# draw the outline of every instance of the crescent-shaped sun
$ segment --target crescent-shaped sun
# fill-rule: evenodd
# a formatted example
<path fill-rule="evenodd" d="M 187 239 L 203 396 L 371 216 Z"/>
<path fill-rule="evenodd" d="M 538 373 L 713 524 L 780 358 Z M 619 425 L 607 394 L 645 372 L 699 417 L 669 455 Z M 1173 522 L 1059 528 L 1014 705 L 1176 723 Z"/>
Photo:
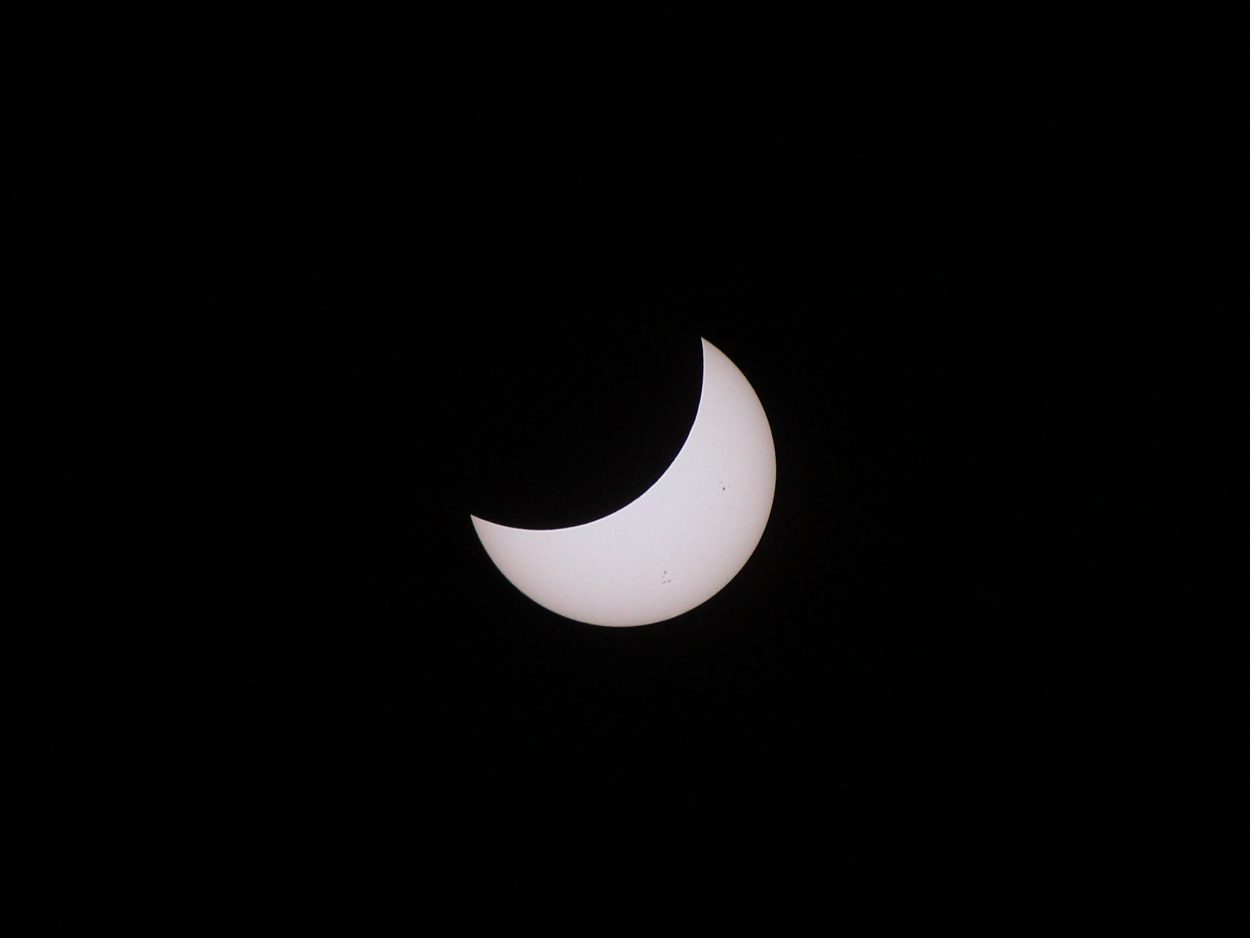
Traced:
<path fill-rule="evenodd" d="M 518 590 L 548 610 L 580 622 L 604 626 L 638 626 L 671 619 L 707 601 L 734 578 L 754 552 L 770 516 L 776 481 L 775 449 L 769 423 L 757 395 L 737 366 L 704 338 L 702 387 L 699 406 L 687 439 L 669 467 L 646 492 L 618 511 L 583 525 L 551 530 L 509 528 L 471 515 L 475 531 L 492 562 Z"/>

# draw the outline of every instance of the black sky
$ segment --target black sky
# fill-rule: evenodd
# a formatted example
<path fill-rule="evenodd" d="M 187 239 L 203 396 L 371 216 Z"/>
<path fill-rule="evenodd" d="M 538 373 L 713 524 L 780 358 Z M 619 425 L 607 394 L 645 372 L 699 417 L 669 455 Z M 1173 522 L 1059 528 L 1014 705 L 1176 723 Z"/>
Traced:
<path fill-rule="evenodd" d="M 41 350 L 19 384 L 54 491 L 31 538 L 29 588 L 31 653 L 14 682 L 56 781 L 46 789 L 75 821 L 55 828 L 76 845 L 58 860 L 63 882 L 94 881 L 111 897 L 87 915 L 139 924 L 305 913 L 337 927 L 367 916 L 428 921 L 434 934 L 548 930 L 572 916 L 578 934 L 722 931 L 754 916 L 861 933 L 929 933 L 945 924 L 1070 935 L 1183 906 L 1174 883 L 1217 867 L 1221 838 L 1194 813 L 1219 787 L 1231 622 L 1223 588 L 1233 544 L 1224 522 L 1239 356 L 1217 281 L 1228 261 L 1206 226 L 1211 180 L 1187 167 L 1195 151 L 1212 153 L 1219 102 L 1194 92 L 1180 23 L 839 14 L 815 19 L 712 7 L 680 12 L 558 10 L 210 23 L 190 17 L 132 27 L 102 20 L 63 63 L 33 69 L 44 109 L 40 227 L 56 235 L 28 332 Z M 581 523 L 626 504 L 652 483 L 680 447 L 698 401 L 701 335 L 720 347 L 753 382 L 774 427 L 779 475 L 773 517 L 754 558 L 719 596 L 678 620 L 629 631 L 583 627 L 534 606 L 498 576 L 475 540 L 468 514 L 535 528 Z M 74 905 L 64 886 L 47 890 L 48 909 Z"/>

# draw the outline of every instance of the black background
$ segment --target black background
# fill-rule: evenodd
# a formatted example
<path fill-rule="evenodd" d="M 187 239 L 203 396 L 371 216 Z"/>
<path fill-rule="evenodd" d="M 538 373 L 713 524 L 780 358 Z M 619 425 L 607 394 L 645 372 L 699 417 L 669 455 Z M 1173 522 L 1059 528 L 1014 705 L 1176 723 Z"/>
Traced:
<path fill-rule="evenodd" d="M 54 846 L 43 911 L 166 929 L 186 920 L 308 917 L 334 932 L 367 919 L 426 922 L 434 934 L 571 926 L 579 934 L 723 931 L 752 918 L 891 935 L 958 927 L 1080 934 L 1189 907 L 1178 884 L 1204 880 L 1202 903 L 1220 908 L 1223 835 L 1200 811 L 1218 800 L 1229 746 L 1219 719 L 1234 697 L 1226 595 L 1232 416 L 1245 405 L 1219 279 L 1228 258 L 1207 228 L 1221 99 L 1195 87 L 1183 23 L 838 14 L 817 18 L 718 7 L 666 12 L 567 8 L 429 16 L 91 22 L 30 69 L 45 106 L 19 149 L 37 164 L 38 293 L 15 386 L 43 487 L 19 583 L 29 603 L 12 681 L 36 746 L 21 768 L 52 806 L 23 812 L 34 839 Z M 678 451 L 698 403 L 701 335 L 723 349 L 755 386 L 774 428 L 779 476 L 773 515 L 755 556 L 728 588 L 685 617 L 640 629 L 599 629 L 558 618 L 519 595 L 494 569 L 472 534 L 469 512 L 507 524 L 553 528 L 601 517 L 644 492 Z"/>

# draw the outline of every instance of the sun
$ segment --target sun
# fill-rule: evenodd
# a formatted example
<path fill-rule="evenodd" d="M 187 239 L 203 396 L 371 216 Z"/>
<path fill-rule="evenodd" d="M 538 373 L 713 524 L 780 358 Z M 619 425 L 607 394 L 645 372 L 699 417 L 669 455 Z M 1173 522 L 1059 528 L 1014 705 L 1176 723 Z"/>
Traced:
<path fill-rule="evenodd" d="M 702 388 L 699 406 L 687 439 L 669 467 L 647 491 L 620 510 L 586 524 L 551 531 L 511 528 L 471 516 L 471 521 L 490 559 L 518 590 L 547 609 L 575 621 L 604 626 L 638 626 L 674 618 L 712 598 L 739 573 L 758 545 L 770 516 L 776 481 L 775 447 L 764 408 L 744 375 L 725 355 L 704 338 Z"/>

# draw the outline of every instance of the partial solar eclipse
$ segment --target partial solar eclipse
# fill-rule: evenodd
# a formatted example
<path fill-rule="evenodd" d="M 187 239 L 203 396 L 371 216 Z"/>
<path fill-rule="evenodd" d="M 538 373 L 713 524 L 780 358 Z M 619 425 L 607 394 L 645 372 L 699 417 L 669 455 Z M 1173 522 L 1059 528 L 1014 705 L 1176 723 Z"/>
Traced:
<path fill-rule="evenodd" d="M 513 529 L 470 515 L 477 534 L 492 562 L 517 589 L 540 605 L 564 617 L 589 624 L 620 627 L 644 625 L 677 617 L 708 600 L 734 578 L 754 552 L 770 516 L 776 477 L 775 449 L 767 417 L 755 392 L 738 368 L 712 344 L 702 339 L 703 371 L 700 401 L 689 435 L 672 463 L 646 492 L 618 511 L 583 525 L 551 530 Z"/>

